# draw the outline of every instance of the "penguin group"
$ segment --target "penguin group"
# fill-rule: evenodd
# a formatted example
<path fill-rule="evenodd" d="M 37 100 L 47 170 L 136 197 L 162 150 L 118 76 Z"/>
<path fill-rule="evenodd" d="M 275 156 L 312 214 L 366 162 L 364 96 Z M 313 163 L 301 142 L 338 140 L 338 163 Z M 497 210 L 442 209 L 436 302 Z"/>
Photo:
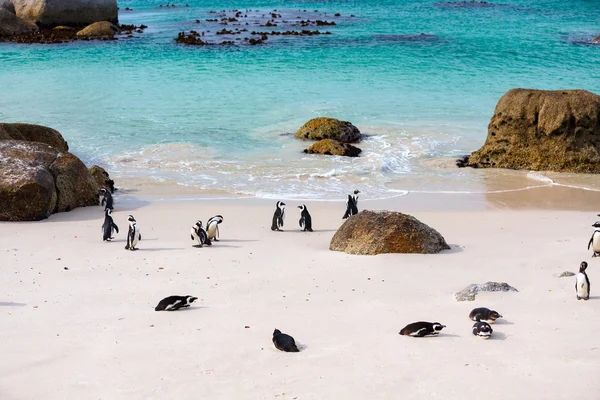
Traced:
<path fill-rule="evenodd" d="M 112 217 L 112 213 L 114 209 L 114 202 L 111 191 L 114 191 L 114 181 L 109 190 L 102 188 L 99 193 L 102 197 L 99 204 L 104 207 L 105 216 L 102 228 L 103 241 L 110 241 L 114 238 L 115 232 L 119 234 L 119 229 Z M 134 251 L 139 249 L 136 246 L 141 239 L 141 233 L 136 220 L 133 215 L 129 215 L 127 220 L 129 225 L 127 237 L 127 243 L 124 249 Z"/>
<path fill-rule="evenodd" d="M 211 246 L 213 241 L 219 241 L 219 226 L 224 220 L 222 215 L 216 215 L 210 218 L 209 218 L 206 224 L 206 230 L 204 229 L 202 221 L 198 220 L 192 227 L 190 233 L 191 238 L 194 243 L 193 247 L 201 248 L 205 245 Z"/>

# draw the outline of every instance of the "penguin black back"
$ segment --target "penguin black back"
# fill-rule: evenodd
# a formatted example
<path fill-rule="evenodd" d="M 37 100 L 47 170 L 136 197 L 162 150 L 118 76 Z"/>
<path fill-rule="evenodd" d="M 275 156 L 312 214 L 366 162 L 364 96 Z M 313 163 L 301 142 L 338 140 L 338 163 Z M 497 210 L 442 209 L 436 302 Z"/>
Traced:
<path fill-rule="evenodd" d="M 442 329 L 446 327 L 438 322 L 430 322 L 420 321 L 409 324 L 400 330 L 399 334 L 402 335 L 416 337 L 421 337 L 438 335 Z"/>
<path fill-rule="evenodd" d="M 272 340 L 276 348 L 282 351 L 287 352 L 299 352 L 298 348 L 293 337 L 289 335 L 283 333 L 276 328 L 273 333 L 273 336 Z"/>
<path fill-rule="evenodd" d="M 174 295 L 165 298 L 161 300 L 155 308 L 155 311 L 175 311 L 182 308 L 186 308 L 190 306 L 197 298 L 189 295 L 184 296 Z"/>
<path fill-rule="evenodd" d="M 301 216 L 299 222 L 300 227 L 303 228 L 303 231 L 307 231 L 312 232 L 312 219 L 305 205 L 304 204 L 300 206 L 297 207 L 301 210 Z"/>
<path fill-rule="evenodd" d="M 474 321 L 484 321 L 490 323 L 494 323 L 497 319 L 503 317 L 498 312 L 484 307 L 483 307 L 473 309 L 469 315 L 469 318 Z"/>

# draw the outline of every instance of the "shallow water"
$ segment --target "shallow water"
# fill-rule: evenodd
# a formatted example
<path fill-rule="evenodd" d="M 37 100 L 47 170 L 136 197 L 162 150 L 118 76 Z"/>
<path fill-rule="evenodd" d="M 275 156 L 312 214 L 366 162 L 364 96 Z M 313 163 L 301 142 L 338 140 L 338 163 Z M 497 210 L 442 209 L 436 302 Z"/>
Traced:
<path fill-rule="evenodd" d="M 215 191 L 262 197 L 336 198 L 358 187 L 366 198 L 383 198 L 413 192 L 493 192 L 561 183 L 600 190 L 596 176 L 454 169 L 451 158 L 477 149 L 485 140 L 489 119 L 500 96 L 514 86 L 547 89 L 583 88 L 600 94 L 600 47 L 584 44 L 600 33 L 600 1 L 497 1 L 494 7 L 446 7 L 435 1 L 303 1 L 186 1 L 191 7 L 159 8 L 160 1 L 119 1 L 120 8 L 131 7 L 135 11 L 120 13 L 120 23 L 148 24 L 146 32 L 134 38 L 110 42 L 90 42 L 55 45 L 24 45 L 0 44 L 0 120 L 38 123 L 58 128 L 68 140 L 72 151 L 89 163 L 104 164 L 123 186 L 141 188 L 158 184 L 168 190 Z M 287 16 L 324 15 L 338 25 L 317 28 L 333 32 L 326 36 L 277 38 L 259 46 L 187 47 L 173 42 L 179 31 L 215 29 L 204 20 L 215 17 L 210 10 L 236 9 L 275 10 Z M 330 116 L 351 121 L 369 136 L 361 145 L 365 153 L 357 159 L 303 155 L 304 144 L 287 135 L 315 116 Z"/>

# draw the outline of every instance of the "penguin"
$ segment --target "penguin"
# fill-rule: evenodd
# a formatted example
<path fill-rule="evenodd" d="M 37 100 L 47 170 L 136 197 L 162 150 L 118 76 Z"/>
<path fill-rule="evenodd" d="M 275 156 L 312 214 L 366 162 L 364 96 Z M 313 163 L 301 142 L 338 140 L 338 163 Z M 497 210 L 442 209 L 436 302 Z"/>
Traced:
<path fill-rule="evenodd" d="M 503 318 L 504 317 L 497 312 L 484 307 L 480 307 L 482 308 L 477 308 L 473 309 L 469 315 L 469 319 L 476 321 L 483 321 L 492 324 L 499 318 Z"/>
<path fill-rule="evenodd" d="M 199 219 L 191 229 L 191 239 L 199 244 L 193 245 L 193 247 L 197 247 L 201 248 L 205 244 L 212 245 L 212 243 L 203 227 L 202 223 Z"/>
<path fill-rule="evenodd" d="M 139 240 L 141 240 L 141 235 L 138 225 L 137 227 L 137 222 L 133 216 L 129 214 L 128 218 L 129 224 L 129 228 L 127 238 L 127 243 L 124 249 L 133 251 L 138 250 L 135 246 L 136 246 Z"/>
<path fill-rule="evenodd" d="M 100 191 L 101 196 L 102 194 L 102 199 L 100 204 L 101 206 L 105 206 L 105 210 L 108 209 L 114 210 L 112 193 L 104 188 L 100 189 Z"/>
<path fill-rule="evenodd" d="M 102 226 L 103 236 L 103 241 L 110 241 L 113 237 L 114 230 L 117 234 L 119 231 L 118 226 L 114 222 L 112 218 L 112 210 L 108 208 L 105 211 L 105 217 L 104 222 Z"/>
<path fill-rule="evenodd" d="M 299 221 L 299 224 L 302 229 L 303 227 L 303 231 L 307 231 L 312 232 L 312 219 L 305 205 L 304 204 L 300 206 L 297 207 L 301 210 L 301 217 Z"/>
<path fill-rule="evenodd" d="M 274 230 L 280 231 L 284 224 L 285 203 L 278 201 L 276 205 L 276 209 L 274 213 L 272 222 L 271 231 L 276 231 Z"/>
<path fill-rule="evenodd" d="M 299 352 L 298 348 L 293 337 L 289 335 L 283 333 L 276 328 L 273 333 L 273 337 L 272 340 L 276 348 L 281 351 L 288 352 Z"/>
<path fill-rule="evenodd" d="M 587 267 L 587 262 L 583 261 L 580 265 L 579 272 L 576 277 L 576 284 L 575 286 L 576 290 L 577 300 L 588 300 L 590 293 L 590 284 L 589 279 L 585 271 Z"/>
<path fill-rule="evenodd" d="M 218 225 L 223 222 L 223 217 L 220 215 L 216 215 L 207 220 L 206 228 L 206 232 L 209 240 L 218 241 L 219 234 L 219 230 Z"/>
<path fill-rule="evenodd" d="M 357 214 L 358 212 L 357 203 L 358 205 L 358 195 L 361 191 L 355 189 L 353 195 L 348 195 L 348 199 L 346 203 L 347 206 L 345 214 L 344 213 L 343 219 L 346 219 L 350 216 Z"/>
<path fill-rule="evenodd" d="M 490 338 L 493 332 L 491 325 L 486 322 L 481 321 L 477 320 L 478 321 L 474 324 L 472 329 L 473 335 L 480 337 L 478 338 L 486 339 L 486 340 Z"/>
<path fill-rule="evenodd" d="M 161 300 L 155 308 L 155 311 L 174 311 L 179 309 L 184 308 L 190 307 L 191 304 L 199 298 L 191 296 L 190 295 L 184 296 L 173 295 L 165 298 Z"/>
<path fill-rule="evenodd" d="M 588 244 L 588 251 L 592 246 L 593 253 L 592 257 L 595 257 L 600 256 L 600 221 L 597 221 L 591 226 L 595 228 L 593 235 L 592 233 L 592 236 Z"/>
<path fill-rule="evenodd" d="M 420 321 L 409 324 L 402 329 L 399 333 L 401 335 L 416 337 L 434 336 L 439 335 L 442 329 L 446 327 L 446 326 L 436 322 L 433 323 Z"/>

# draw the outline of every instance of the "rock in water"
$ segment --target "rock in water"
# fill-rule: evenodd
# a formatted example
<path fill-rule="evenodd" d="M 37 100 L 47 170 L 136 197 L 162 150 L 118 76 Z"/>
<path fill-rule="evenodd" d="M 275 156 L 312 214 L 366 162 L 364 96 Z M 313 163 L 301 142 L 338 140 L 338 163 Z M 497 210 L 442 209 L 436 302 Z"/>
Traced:
<path fill-rule="evenodd" d="M 503 96 L 498 103 L 488 128 L 488 136 L 483 147 L 470 155 L 469 166 L 573 172 L 600 172 L 600 96 L 583 90 L 548 91 L 524 89 L 512 89 Z"/>
<path fill-rule="evenodd" d="M 384 253 L 412 253 L 431 254 L 450 249 L 444 238 L 435 230 L 411 216 L 397 212 L 383 211 L 370 211 L 364 210 L 346 220 L 333 237 L 330 244 L 330 250 L 343 251 L 350 254 L 373 255 Z"/>
<path fill-rule="evenodd" d="M 332 139 L 324 139 L 315 143 L 309 148 L 304 150 L 305 153 L 311 154 L 315 154 L 334 155 L 339 156 L 358 157 L 362 150 L 359 148 L 352 145 L 346 143 L 342 143 Z"/>
<path fill-rule="evenodd" d="M 306 123 L 296 132 L 294 136 L 299 139 L 321 140 L 324 139 L 333 139 L 343 143 L 351 143 L 358 142 L 361 138 L 361 134 L 359 130 L 349 122 L 345 121 L 341 121 L 333 118 L 319 117 L 311 120 Z"/>
<path fill-rule="evenodd" d="M 16 123 L 0 123 L 0 139 L 11 140 L 9 139 L 44 143 L 49 145 L 61 152 L 67 152 L 69 148 L 67 143 L 59 132 L 51 128 L 39 125 Z"/>
<path fill-rule="evenodd" d="M 111 23 L 106 21 L 100 21 L 92 24 L 77 32 L 76 34 L 78 37 L 99 38 L 113 38 L 115 34 L 119 32 L 119 28 Z"/>
<path fill-rule="evenodd" d="M 592 39 L 591 43 L 596 44 L 600 44 L 600 36 L 597 37 L 593 39 Z"/>
<path fill-rule="evenodd" d="M 84 26 L 99 21 L 108 21 L 114 24 L 118 24 L 118 13 L 117 0 L 12 0 L 15 7 L 17 16 L 25 20 L 35 24 L 41 28 L 52 27 L 60 25 L 79 26 Z"/>
<path fill-rule="evenodd" d="M 492 292 L 501 291 L 506 292 L 511 291 L 518 292 L 518 290 L 504 282 L 488 282 L 484 284 L 472 284 L 468 286 L 459 292 L 456 293 L 455 296 L 456 301 L 474 301 L 477 294 L 481 291 L 487 291 Z"/>

